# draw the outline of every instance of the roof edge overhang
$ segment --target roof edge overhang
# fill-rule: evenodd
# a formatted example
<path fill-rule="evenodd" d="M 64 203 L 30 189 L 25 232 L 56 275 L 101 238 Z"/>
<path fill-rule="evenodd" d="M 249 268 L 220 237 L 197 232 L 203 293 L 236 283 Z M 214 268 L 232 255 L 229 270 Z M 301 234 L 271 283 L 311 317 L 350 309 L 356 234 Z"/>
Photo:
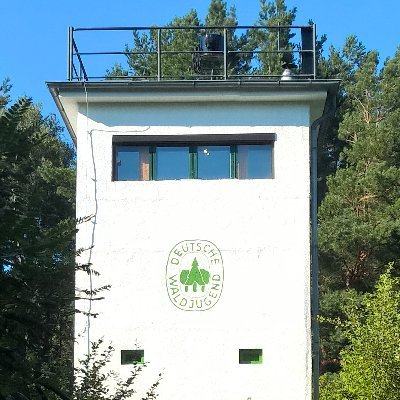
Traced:
<path fill-rule="evenodd" d="M 297 101 L 308 102 L 317 101 L 323 103 L 322 109 L 332 96 L 336 96 L 340 82 L 340 80 L 310 80 L 284 81 L 280 80 L 234 81 L 191 80 L 179 81 L 136 81 L 116 80 L 81 82 L 46 82 L 46 83 L 73 140 L 76 144 L 75 124 L 71 120 L 71 116 L 77 112 L 78 104 L 88 101 L 100 103 L 137 102 L 143 103 L 150 102 L 232 102 L 236 101 L 255 102 Z"/>

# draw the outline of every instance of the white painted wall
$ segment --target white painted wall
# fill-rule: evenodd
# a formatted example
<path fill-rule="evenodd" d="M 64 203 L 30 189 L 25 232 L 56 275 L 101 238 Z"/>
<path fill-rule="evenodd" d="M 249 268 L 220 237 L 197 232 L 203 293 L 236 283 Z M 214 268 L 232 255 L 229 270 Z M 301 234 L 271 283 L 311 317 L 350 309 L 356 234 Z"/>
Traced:
<path fill-rule="evenodd" d="M 309 108 L 306 103 L 214 103 L 211 110 L 206 104 L 188 103 L 184 104 L 152 103 L 144 104 L 101 104 L 89 102 L 89 114 L 86 118 L 86 104 L 81 104 L 77 122 L 78 154 L 77 216 L 96 214 L 96 224 L 85 223 L 78 233 L 78 247 L 89 247 L 94 237 L 94 248 L 83 255 L 81 262 L 90 257 L 94 267 L 102 276 L 93 278 L 94 286 L 113 285 L 105 300 L 92 302 L 92 312 L 99 312 L 98 318 L 91 320 L 90 341 L 102 337 L 117 349 L 111 366 L 124 374 L 130 366 L 120 366 L 120 349 L 134 349 L 137 342 L 145 351 L 145 360 L 150 363 L 141 377 L 139 395 L 163 372 L 163 378 L 158 390 L 160 400 L 311 400 L 310 257 Z M 115 182 L 111 180 L 113 134 L 183 135 L 200 134 L 240 134 L 264 132 L 277 134 L 274 148 L 274 178 L 263 180 L 192 180 L 136 182 Z M 193 239 L 209 240 L 221 251 L 224 267 L 224 287 L 218 303 L 209 310 L 201 312 L 182 311 L 171 303 L 166 288 L 166 267 L 169 253 L 178 242 Z M 263 348 L 263 361 L 262 365 L 238 365 L 239 348 Z M 76 319 L 76 336 L 81 335 L 76 348 L 76 357 L 83 357 L 87 348 L 87 320 L 79 314 Z M 77 275 L 77 286 L 88 288 L 87 274 Z M 77 304 L 81 309 L 88 306 L 81 301 Z"/>

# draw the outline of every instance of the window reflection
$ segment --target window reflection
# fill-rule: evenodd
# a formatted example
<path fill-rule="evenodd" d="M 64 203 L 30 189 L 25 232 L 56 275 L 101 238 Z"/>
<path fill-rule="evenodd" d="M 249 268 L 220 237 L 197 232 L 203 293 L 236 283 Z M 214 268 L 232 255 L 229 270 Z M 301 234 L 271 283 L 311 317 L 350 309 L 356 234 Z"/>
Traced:
<path fill-rule="evenodd" d="M 185 147 L 157 147 L 156 152 L 156 180 L 179 179 L 185 179 L 189 178 L 189 147 Z"/>
<path fill-rule="evenodd" d="M 130 146 L 122 145 L 120 146 L 116 146 L 116 180 L 124 181 L 131 180 L 149 180 L 150 176 L 150 165 L 149 148 L 145 146 Z"/>
<path fill-rule="evenodd" d="M 197 148 L 198 166 L 198 179 L 217 179 L 230 178 L 230 146 L 200 146 Z"/>
<path fill-rule="evenodd" d="M 272 178 L 272 146 L 267 144 L 263 144 L 261 145 L 239 145 L 237 152 L 237 173 L 239 179 L 253 179 Z"/>

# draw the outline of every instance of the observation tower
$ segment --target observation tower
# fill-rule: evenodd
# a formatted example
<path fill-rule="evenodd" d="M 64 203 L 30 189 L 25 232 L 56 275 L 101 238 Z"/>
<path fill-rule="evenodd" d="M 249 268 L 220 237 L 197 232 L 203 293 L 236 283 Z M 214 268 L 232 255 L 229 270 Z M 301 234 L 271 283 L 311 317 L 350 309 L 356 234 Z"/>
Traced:
<path fill-rule="evenodd" d="M 77 272 L 76 283 L 78 294 L 105 285 L 112 285 L 102 301 L 78 300 L 76 308 L 98 316 L 92 319 L 83 313 L 75 315 L 75 358 L 85 358 L 90 342 L 102 338 L 117 349 L 109 367 L 125 375 L 133 362 L 148 364 L 138 381 L 138 396 L 143 394 L 162 372 L 162 380 L 157 390 L 161 400 L 311 400 L 313 391 L 318 395 L 317 263 L 316 232 L 317 137 L 320 130 L 325 129 L 335 109 L 339 81 L 318 79 L 316 67 L 315 25 L 301 26 L 173 27 L 69 28 L 68 81 L 47 83 L 77 149 L 77 217 L 92 217 L 90 221 L 81 225 L 77 237 L 77 247 L 86 249 L 76 261 L 90 264 L 100 275 Z M 115 34 L 146 38 L 148 45 L 122 49 L 125 38 L 116 51 L 97 50 L 106 36 Z M 241 32 L 257 32 L 263 37 L 268 33 L 271 42 L 239 48 L 237 39 Z M 105 73 L 113 64 L 113 57 L 128 63 L 126 70 L 120 65 Z M 289 32 L 293 34 L 292 45 L 282 42 Z M 180 38 L 186 47 L 173 46 L 174 38 Z"/>

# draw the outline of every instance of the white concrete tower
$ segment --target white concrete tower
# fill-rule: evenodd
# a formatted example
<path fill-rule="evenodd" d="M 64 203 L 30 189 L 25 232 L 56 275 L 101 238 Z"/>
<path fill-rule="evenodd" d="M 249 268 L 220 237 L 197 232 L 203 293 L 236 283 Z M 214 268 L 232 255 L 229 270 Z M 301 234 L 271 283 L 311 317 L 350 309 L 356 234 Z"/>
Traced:
<path fill-rule="evenodd" d="M 91 222 L 81 225 L 77 238 L 77 248 L 88 248 L 79 262 L 90 261 L 101 276 L 91 276 L 93 287 L 112 285 L 104 300 L 87 302 L 85 310 L 99 315 L 88 323 L 83 313 L 76 316 L 76 358 L 82 358 L 87 352 L 87 343 L 102 338 L 116 348 L 111 367 L 124 374 L 134 360 L 149 363 L 140 380 L 138 394 L 163 374 L 158 391 L 160 400 L 312 400 L 312 338 L 311 295 L 313 214 L 311 169 L 317 152 L 311 150 L 315 143 L 319 123 L 333 108 L 338 82 L 314 79 L 216 80 L 121 80 L 51 82 L 47 83 L 77 146 L 77 217 L 93 216 Z M 75 278 L 79 289 L 89 288 L 89 276 L 83 273 Z"/>

